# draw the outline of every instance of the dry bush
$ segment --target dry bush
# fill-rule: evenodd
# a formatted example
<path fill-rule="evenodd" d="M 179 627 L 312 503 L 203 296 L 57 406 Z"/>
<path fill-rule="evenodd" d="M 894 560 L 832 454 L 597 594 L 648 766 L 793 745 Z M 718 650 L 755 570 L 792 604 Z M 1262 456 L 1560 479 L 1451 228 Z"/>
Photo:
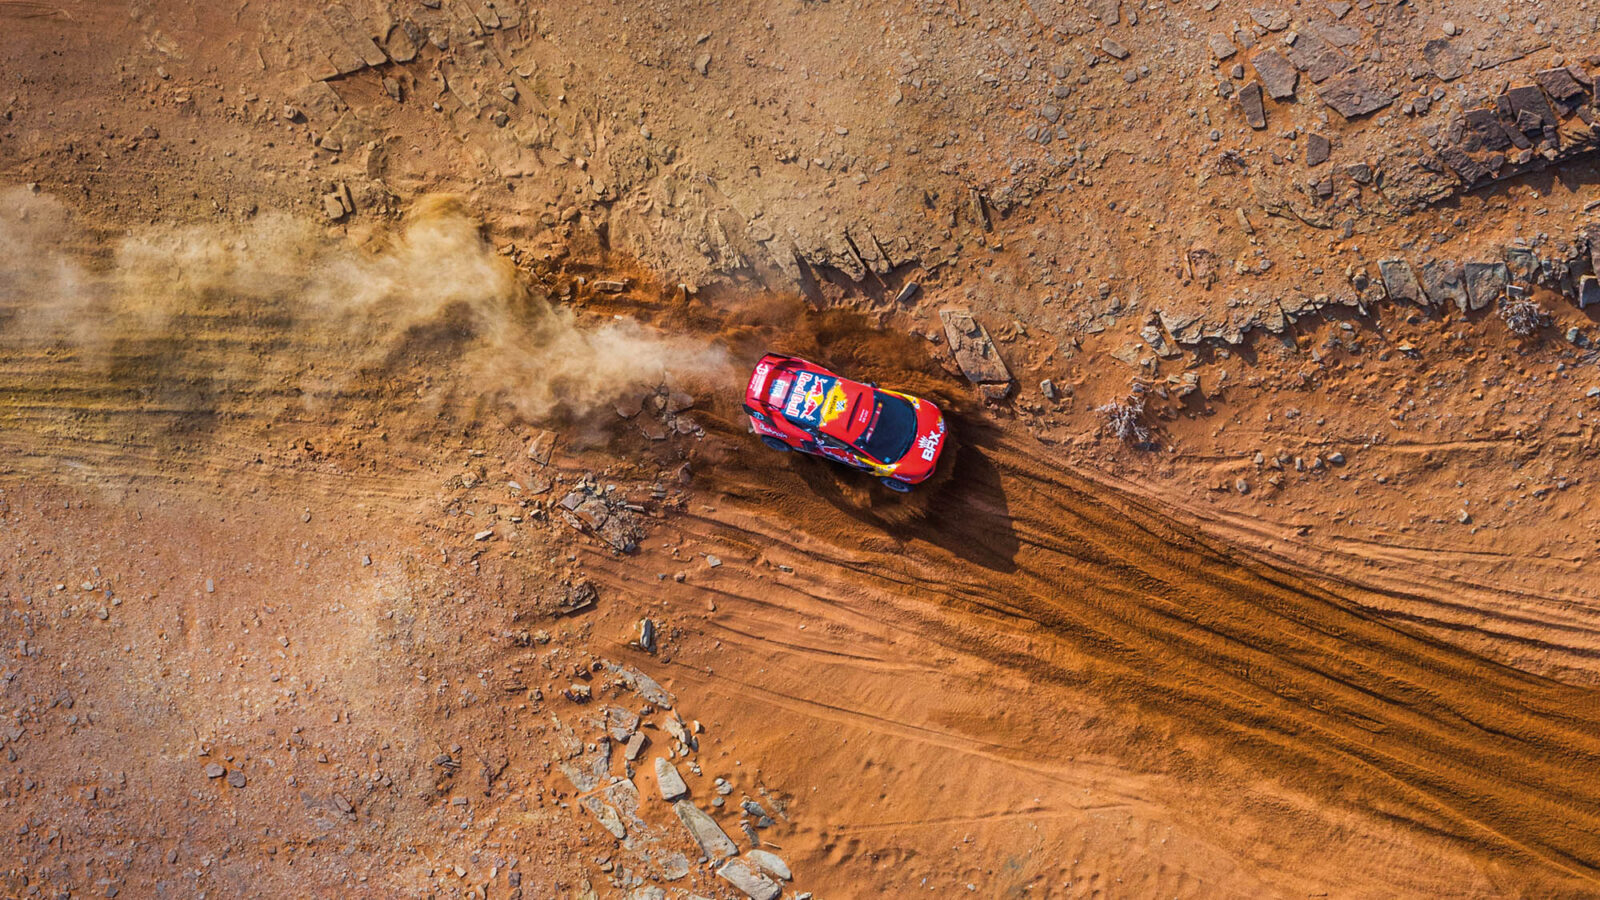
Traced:
<path fill-rule="evenodd" d="M 1123 401 L 1112 401 L 1096 408 L 1096 411 L 1105 417 L 1104 428 L 1110 433 L 1122 441 L 1130 443 L 1146 443 L 1150 437 L 1150 428 L 1143 423 L 1144 402 L 1141 397 L 1135 396 Z"/>
<path fill-rule="evenodd" d="M 1534 301 L 1524 298 L 1508 298 L 1500 304 L 1499 313 L 1509 330 L 1515 335 L 1526 337 L 1536 334 L 1548 321 L 1548 316 Z"/>

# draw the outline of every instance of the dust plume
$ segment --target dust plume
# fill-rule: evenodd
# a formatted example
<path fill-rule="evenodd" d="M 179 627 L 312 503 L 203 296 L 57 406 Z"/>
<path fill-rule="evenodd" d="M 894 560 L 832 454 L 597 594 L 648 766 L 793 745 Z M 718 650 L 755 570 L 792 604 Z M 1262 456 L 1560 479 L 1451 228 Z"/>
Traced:
<path fill-rule="evenodd" d="M 52 347 L 73 354 L 81 365 L 105 367 L 133 346 L 147 354 L 191 349 L 195 335 L 234 330 L 267 331 L 253 365 L 261 378 L 298 378 L 309 396 L 327 396 L 359 372 L 387 366 L 446 365 L 450 372 L 429 372 L 429 380 L 454 375 L 452 395 L 504 402 L 534 421 L 558 414 L 580 416 L 632 389 L 712 372 L 726 363 L 717 348 L 668 336 L 630 319 L 588 323 L 529 289 L 511 262 L 494 251 L 473 216 L 452 197 L 424 197 L 396 227 L 360 245 L 292 216 L 269 213 L 241 226 L 150 227 L 119 236 L 94 236 L 73 225 L 69 211 L 51 198 L 15 189 L 0 195 L 0 343 L 11 349 Z M 329 371 L 328 356 L 341 364 Z"/>

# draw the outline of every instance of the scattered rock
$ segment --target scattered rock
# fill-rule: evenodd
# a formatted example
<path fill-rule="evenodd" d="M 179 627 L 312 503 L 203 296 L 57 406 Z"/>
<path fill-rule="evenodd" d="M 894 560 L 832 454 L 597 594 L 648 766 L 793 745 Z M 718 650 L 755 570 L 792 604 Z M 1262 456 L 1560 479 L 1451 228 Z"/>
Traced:
<path fill-rule="evenodd" d="M 1233 56 L 1238 51 L 1228 34 L 1214 33 L 1209 37 L 1209 44 L 1213 54 L 1218 60 L 1224 60 Z"/>
<path fill-rule="evenodd" d="M 1354 73 L 1334 80 L 1320 86 L 1319 93 L 1323 102 L 1347 119 L 1351 119 L 1368 114 L 1391 104 L 1395 98 L 1395 94 L 1385 89 L 1381 89 L 1371 84 L 1367 76 L 1361 73 Z"/>
<path fill-rule="evenodd" d="M 221 765 L 215 762 L 207 764 L 204 769 L 205 776 L 209 779 L 214 779 L 219 778 L 226 774 L 226 769 Z"/>
<path fill-rule="evenodd" d="M 1251 8 L 1247 12 L 1257 25 L 1269 31 L 1281 31 L 1287 28 L 1290 23 L 1290 15 L 1288 11 L 1279 9 Z"/>
<path fill-rule="evenodd" d="M 1331 152 L 1331 142 L 1325 136 L 1315 133 L 1307 135 L 1306 153 L 1305 160 L 1308 167 L 1314 167 L 1327 161 Z"/>
<path fill-rule="evenodd" d="M 624 750 L 624 757 L 628 762 L 636 761 L 649 742 L 648 737 L 642 732 L 636 732 L 627 738 Z"/>
<path fill-rule="evenodd" d="M 1113 39 L 1108 37 L 1101 40 L 1100 46 L 1103 51 L 1115 58 L 1119 60 L 1125 60 L 1129 55 L 1129 51 Z"/>
<path fill-rule="evenodd" d="M 1275 99 L 1289 99 L 1294 96 L 1298 80 L 1298 73 L 1288 61 L 1277 50 L 1268 49 L 1259 53 L 1252 59 L 1252 63 L 1268 95 Z"/>
<path fill-rule="evenodd" d="M 1422 278 L 1425 291 L 1431 303 L 1439 307 L 1452 302 L 1464 313 L 1468 307 L 1468 298 L 1463 281 L 1462 270 L 1456 263 L 1448 261 L 1429 261 L 1423 265 Z"/>
<path fill-rule="evenodd" d="M 247 783 L 247 778 L 240 770 L 234 770 L 229 772 L 226 779 L 228 784 L 235 789 L 241 789 L 245 787 Z"/>
<path fill-rule="evenodd" d="M 780 885 L 766 876 L 752 863 L 744 859 L 734 858 L 717 869 L 717 875 L 753 900 L 775 900 L 783 893 Z"/>
<path fill-rule="evenodd" d="M 527 458 L 542 466 L 546 466 L 550 463 L 557 436 L 553 431 L 544 430 L 534 437 L 526 452 Z"/>
<path fill-rule="evenodd" d="M 1585 275 L 1580 278 L 1579 289 L 1579 305 L 1580 309 L 1593 305 L 1600 304 L 1600 279 L 1593 275 Z"/>
<path fill-rule="evenodd" d="M 792 872 L 785 862 L 775 854 L 768 851 L 756 849 L 745 854 L 745 859 L 755 864 L 764 874 L 781 881 L 792 881 Z"/>
<path fill-rule="evenodd" d="M 680 800 L 673 804 L 674 812 L 702 849 L 706 857 L 714 863 L 737 854 L 738 848 L 711 816 L 701 810 L 688 800 Z"/>
<path fill-rule="evenodd" d="M 687 796 L 689 792 L 686 783 L 674 765 L 665 758 L 657 757 L 654 764 L 659 789 L 663 799 L 668 802 L 674 802 Z"/>
<path fill-rule="evenodd" d="M 1238 96 L 1239 101 L 1247 122 L 1253 129 L 1260 130 L 1266 128 L 1267 124 L 1261 87 L 1260 83 L 1252 80 L 1240 89 Z"/>
<path fill-rule="evenodd" d="M 965 377 L 974 384 L 1000 384 L 1009 386 L 1012 377 L 985 328 L 975 320 L 969 311 L 962 309 L 947 309 L 940 312 L 951 352 Z"/>
<path fill-rule="evenodd" d="M 707 75 L 712 58 L 710 53 L 702 53 L 694 60 L 693 64 L 694 70 L 703 76 Z"/>
<path fill-rule="evenodd" d="M 1505 294 L 1509 279 L 1507 267 L 1502 263 L 1468 262 L 1464 269 L 1464 277 L 1471 310 L 1480 310 L 1488 307 Z"/>
<path fill-rule="evenodd" d="M 1412 269 L 1406 261 L 1397 259 L 1379 261 L 1380 275 L 1389 298 L 1410 302 L 1419 305 L 1425 304 L 1426 298 Z"/>

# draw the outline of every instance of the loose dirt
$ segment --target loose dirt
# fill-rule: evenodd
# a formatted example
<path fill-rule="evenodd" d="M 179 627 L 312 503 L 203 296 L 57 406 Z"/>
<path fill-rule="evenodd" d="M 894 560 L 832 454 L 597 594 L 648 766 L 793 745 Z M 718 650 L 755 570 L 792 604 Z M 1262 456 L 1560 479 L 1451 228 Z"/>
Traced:
<path fill-rule="evenodd" d="M 1337 2 L 1262 8 L 1206 2 L 655 4 L 392 3 L 187 5 L 0 2 L 0 528 L 0 892 L 7 896 L 867 897 L 1592 896 L 1600 879 L 1600 798 L 1587 774 L 1600 760 L 1600 595 L 1589 573 L 1600 521 L 1589 501 L 1597 388 L 1593 126 L 1600 121 L 1592 14 L 1553 4 Z M 954 426 L 942 473 L 907 499 L 814 458 L 769 453 L 747 433 L 736 388 L 768 349 L 937 400 Z M 1015 380 L 971 385 L 950 352 L 943 311 L 970 312 Z M 1137 400 L 1148 440 L 1117 441 L 1098 408 Z"/>

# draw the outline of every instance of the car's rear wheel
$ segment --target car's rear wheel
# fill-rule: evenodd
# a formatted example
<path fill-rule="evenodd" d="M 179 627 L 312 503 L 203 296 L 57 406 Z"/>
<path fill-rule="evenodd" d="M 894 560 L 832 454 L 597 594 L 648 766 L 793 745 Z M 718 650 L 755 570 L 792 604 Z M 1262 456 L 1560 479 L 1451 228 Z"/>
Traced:
<path fill-rule="evenodd" d="M 888 477 L 883 477 L 879 479 L 882 484 L 894 491 L 901 493 L 909 493 L 912 489 L 912 485 L 900 480 Z"/>
<path fill-rule="evenodd" d="M 771 449 L 781 452 L 787 452 L 792 449 L 789 445 L 780 439 L 770 436 L 764 436 L 760 439 Z"/>

